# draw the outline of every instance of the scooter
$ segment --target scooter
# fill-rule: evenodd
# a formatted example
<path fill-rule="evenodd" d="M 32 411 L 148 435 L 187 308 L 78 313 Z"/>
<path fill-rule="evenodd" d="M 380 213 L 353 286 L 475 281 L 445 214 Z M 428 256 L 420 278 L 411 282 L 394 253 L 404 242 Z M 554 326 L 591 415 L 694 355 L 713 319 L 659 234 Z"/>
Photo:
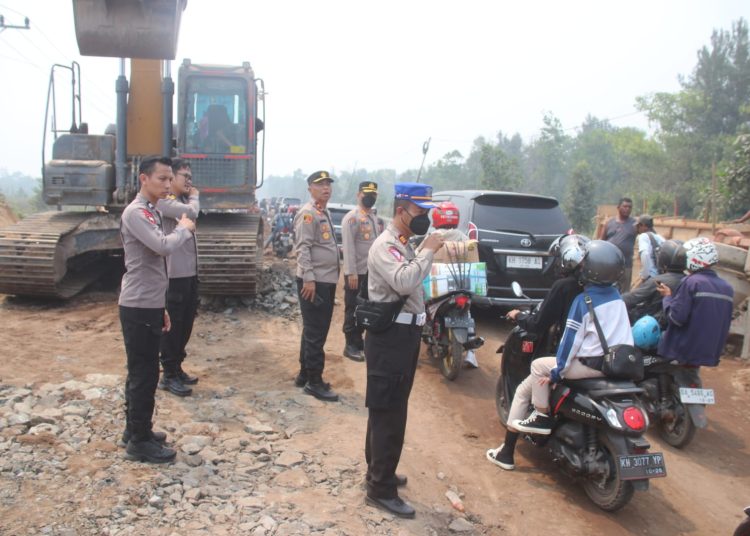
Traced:
<path fill-rule="evenodd" d="M 273 249 L 277 257 L 282 258 L 286 258 L 293 248 L 293 238 L 291 233 L 288 228 L 285 227 L 277 233 L 272 243 Z"/>
<path fill-rule="evenodd" d="M 705 405 L 715 404 L 714 390 L 710 389 L 703 389 L 698 368 L 686 367 L 674 364 L 658 356 L 644 355 L 645 377 L 638 385 L 644 390 L 643 398 L 647 411 L 658 427 L 660 437 L 673 447 L 682 448 L 689 444 L 693 438 L 697 428 L 705 428 L 707 424 Z"/>
<path fill-rule="evenodd" d="M 466 352 L 480 348 L 484 343 L 484 338 L 476 336 L 474 319 L 470 316 L 471 298 L 471 292 L 463 290 L 457 290 L 430 300 L 426 304 L 427 320 L 423 329 L 422 339 L 428 347 L 428 353 L 431 358 L 439 361 L 439 365 L 441 372 L 445 378 L 452 381 L 457 378 L 463 365 Z"/>
<path fill-rule="evenodd" d="M 582 483 L 585 492 L 591 501 L 604 511 L 617 511 L 629 502 L 635 490 L 647 491 L 650 478 L 666 477 L 664 454 L 649 452 L 650 445 L 644 437 L 649 423 L 647 412 L 639 398 L 644 391 L 632 382 L 607 378 L 594 378 L 577 380 L 564 380 L 552 388 L 550 400 L 553 429 L 549 436 L 527 434 L 523 437 L 536 446 L 547 449 L 558 466 L 569 476 Z M 496 389 L 496 404 L 501 423 L 507 428 L 511 402 L 518 386 L 530 373 L 530 365 L 535 356 L 533 340 L 525 330 L 513 329 L 504 344 L 497 351 L 502 354 L 501 370 Z M 522 296 L 521 286 L 514 282 L 513 288 L 518 298 Z"/>

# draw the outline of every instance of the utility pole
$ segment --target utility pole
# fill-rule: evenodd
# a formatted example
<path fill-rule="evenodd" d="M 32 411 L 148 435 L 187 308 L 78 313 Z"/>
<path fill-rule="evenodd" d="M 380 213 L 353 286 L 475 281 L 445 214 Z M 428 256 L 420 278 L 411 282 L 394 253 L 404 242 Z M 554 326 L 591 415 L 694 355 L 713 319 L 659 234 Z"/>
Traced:
<path fill-rule="evenodd" d="M 25 17 L 23 26 L 19 25 L 6 24 L 4 15 L 0 14 L 0 33 L 7 29 L 17 29 L 26 30 L 30 29 L 30 19 L 27 17 Z"/>

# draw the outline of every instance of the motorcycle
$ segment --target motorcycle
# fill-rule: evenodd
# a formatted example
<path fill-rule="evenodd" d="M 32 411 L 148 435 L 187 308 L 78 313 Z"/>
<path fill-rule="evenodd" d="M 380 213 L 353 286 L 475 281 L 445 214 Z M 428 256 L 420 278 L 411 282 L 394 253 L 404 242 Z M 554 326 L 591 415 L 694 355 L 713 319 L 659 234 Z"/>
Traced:
<path fill-rule="evenodd" d="M 284 227 L 275 235 L 272 244 L 274 252 L 278 258 L 286 258 L 293 248 L 293 238 L 292 234 L 287 227 Z"/>
<path fill-rule="evenodd" d="M 667 476 L 663 453 L 649 452 L 650 445 L 643 436 L 648 428 L 648 415 L 639 398 L 644 390 L 630 381 L 605 378 L 564 380 L 552 388 L 550 403 L 553 426 L 550 436 L 525 434 L 524 438 L 536 446 L 548 449 L 555 463 L 569 476 L 582 483 L 585 493 L 594 504 L 606 511 L 617 511 L 629 502 L 635 490 L 646 491 L 649 486 L 649 479 Z M 507 428 L 510 408 L 516 389 L 530 373 L 531 362 L 535 356 L 535 338 L 517 325 L 497 352 L 502 354 L 501 370 L 496 389 L 496 407 L 502 424 Z M 522 296 L 521 287 L 513 283 L 518 297 Z"/>
<path fill-rule="evenodd" d="M 697 428 L 705 428 L 707 424 L 705 405 L 715 404 L 714 390 L 710 389 L 703 389 L 698 368 L 690 368 L 673 364 L 658 356 L 644 355 L 645 376 L 643 380 L 637 384 L 644 390 L 643 398 L 647 411 L 658 427 L 660 437 L 673 447 L 682 448 L 689 444 L 693 438 Z"/>
<path fill-rule="evenodd" d="M 427 345 L 429 357 L 438 361 L 441 372 L 445 378 L 452 381 L 458 377 L 467 351 L 480 348 L 484 343 L 484 338 L 476 336 L 474 319 L 470 316 L 471 292 L 462 290 L 457 290 L 430 300 L 426 303 L 427 319 L 423 329 L 422 340 Z"/>

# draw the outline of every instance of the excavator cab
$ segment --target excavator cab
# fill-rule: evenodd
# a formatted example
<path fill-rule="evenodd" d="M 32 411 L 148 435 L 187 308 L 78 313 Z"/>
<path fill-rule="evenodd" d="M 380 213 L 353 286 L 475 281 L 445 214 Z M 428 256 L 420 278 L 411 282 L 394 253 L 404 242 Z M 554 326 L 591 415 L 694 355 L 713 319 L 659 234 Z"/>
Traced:
<path fill-rule="evenodd" d="M 182 12 L 186 8 L 187 0 L 73 0 L 75 30 L 80 53 L 87 56 L 106 56 L 110 57 L 152 59 L 175 59 Z"/>

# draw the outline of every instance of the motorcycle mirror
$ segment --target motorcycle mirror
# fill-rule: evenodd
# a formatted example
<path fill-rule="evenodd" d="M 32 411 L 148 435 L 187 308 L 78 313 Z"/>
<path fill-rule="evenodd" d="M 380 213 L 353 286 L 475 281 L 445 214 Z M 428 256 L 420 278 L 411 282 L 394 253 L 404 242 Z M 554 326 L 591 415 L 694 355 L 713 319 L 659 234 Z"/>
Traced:
<path fill-rule="evenodd" d="M 523 297 L 523 291 L 521 286 L 518 282 L 514 281 L 511 284 L 511 286 L 512 290 L 515 296 L 519 298 Z"/>

